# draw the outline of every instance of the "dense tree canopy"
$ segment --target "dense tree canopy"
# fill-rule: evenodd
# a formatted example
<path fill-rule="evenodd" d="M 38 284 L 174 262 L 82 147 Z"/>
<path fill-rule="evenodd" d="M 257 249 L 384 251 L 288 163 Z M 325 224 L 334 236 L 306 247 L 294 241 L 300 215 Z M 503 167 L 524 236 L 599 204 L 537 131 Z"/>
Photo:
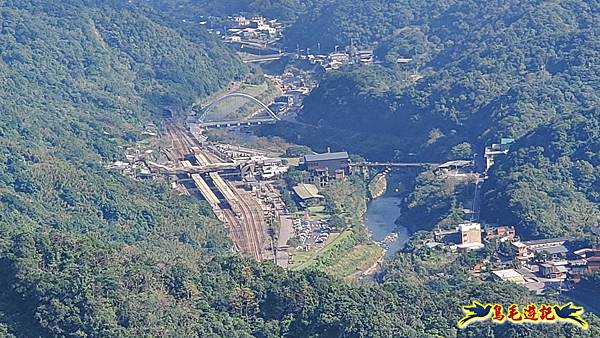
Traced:
<path fill-rule="evenodd" d="M 501 219 L 518 225 L 524 234 L 533 236 L 570 235 L 580 236 L 588 234 L 591 227 L 599 226 L 600 218 L 600 180 L 598 151 L 600 150 L 600 113 L 597 108 L 576 114 L 566 119 L 542 126 L 525 136 L 514 146 L 506 159 L 501 159 L 497 167 L 493 168 L 491 178 L 487 184 L 485 216 L 491 219 Z"/>
<path fill-rule="evenodd" d="M 455 326 L 462 306 L 472 298 L 503 303 L 552 300 L 533 297 L 524 289 L 508 284 L 482 282 L 466 273 L 472 257 L 447 258 L 445 254 L 411 247 L 387 264 L 376 282 L 353 286 L 317 271 L 287 272 L 268 262 L 260 264 L 232 255 L 226 230 L 204 205 L 185 197 L 175 196 L 163 182 L 141 183 L 108 171 L 105 164 L 122 156 L 124 146 L 138 139 L 144 124 L 158 119 L 163 109 L 184 110 L 196 99 L 215 91 L 247 72 L 230 50 L 203 32 L 153 10 L 143 2 L 76 0 L 53 2 L 38 0 L 7 0 L 0 5 L 0 188 L 0 335 L 22 337 L 138 337 L 142 336 L 259 337 L 368 337 L 510 336 L 599 337 L 597 317 L 585 315 L 592 325 L 585 332 L 566 324 L 549 326 L 476 324 L 462 331 Z M 588 148 L 579 141 L 596 129 L 582 127 L 577 141 L 569 144 L 561 134 L 571 129 L 557 129 L 555 149 L 546 154 L 549 163 L 567 157 L 573 162 L 573 179 L 587 187 L 573 194 L 595 201 L 595 174 L 584 161 L 595 167 L 594 143 Z M 446 129 L 430 134 L 432 140 L 441 138 Z M 573 120 L 574 126 L 582 126 L 583 120 Z"/>
<path fill-rule="evenodd" d="M 402 1 L 398 3 L 368 1 L 350 5 L 342 2 L 329 6 L 328 16 L 305 18 L 322 23 L 311 28 L 325 33 L 312 35 L 316 38 L 331 36 L 334 43 L 347 44 L 350 36 L 356 45 L 373 43 L 383 65 L 352 67 L 327 73 L 320 85 L 306 101 L 302 120 L 318 125 L 319 131 L 332 137 L 316 138 L 308 131 L 291 132 L 279 130 L 275 132 L 318 147 L 341 143 L 354 144 L 356 139 L 364 139 L 372 147 L 352 146 L 345 149 L 360 152 L 371 158 L 412 160 L 416 158 L 437 161 L 469 155 L 465 144 L 471 144 L 471 151 L 481 153 L 485 145 L 499 141 L 500 137 L 523 138 L 512 149 L 514 153 L 492 173 L 492 178 L 485 187 L 484 219 L 517 224 L 524 236 L 586 235 L 589 228 L 598 224 L 598 203 L 597 164 L 594 160 L 595 128 L 600 118 L 596 108 L 600 103 L 599 4 L 587 1 L 519 1 L 497 2 L 455 1 L 430 3 Z M 408 64 L 396 64 L 396 58 L 412 58 Z M 384 20 L 377 15 L 383 7 L 388 11 Z M 412 205 L 417 206 L 424 202 L 417 198 Z M 390 21 L 382 26 L 375 23 L 382 21 Z"/>
<path fill-rule="evenodd" d="M 213 16 L 248 15 L 261 15 L 271 18 L 276 18 L 288 22 L 293 22 L 300 16 L 310 13 L 322 2 L 331 2 L 331 0 L 324 1 L 314 0 L 150 0 L 152 6 L 172 16 L 185 20 L 198 21 L 200 17 Z"/>
<path fill-rule="evenodd" d="M 372 41 L 378 43 L 377 53 L 388 66 L 357 67 L 329 73 L 319 87 L 305 102 L 304 120 L 325 127 L 342 127 L 348 140 L 360 133 L 386 139 L 368 155 L 390 158 L 396 149 L 406 158 L 411 152 L 438 159 L 446 157 L 450 147 L 466 141 L 481 149 L 482 144 L 497 140 L 500 136 L 519 137 L 538 126 L 569 115 L 578 109 L 598 105 L 599 63 L 597 2 L 580 1 L 524 1 L 494 2 L 458 1 L 443 4 L 435 1 L 436 10 L 423 6 L 411 6 L 419 15 L 389 11 L 386 16 L 402 15 L 413 20 L 397 20 L 394 32 Z M 367 28 L 377 29 L 377 14 L 371 20 L 356 20 Z M 351 23 L 356 11 L 343 11 L 344 5 L 339 3 L 341 15 Z M 429 132 L 437 129 L 444 136 L 431 141 Z M 398 57 L 414 59 L 406 65 L 395 63 Z M 355 4 L 362 7 L 375 2 L 366 1 Z M 360 34 L 361 30 L 347 29 L 352 34 Z M 340 142 L 338 133 L 331 142 Z M 327 29 L 317 25 L 312 29 Z"/>
<path fill-rule="evenodd" d="M 137 140 L 145 124 L 159 117 L 163 109 L 182 110 L 194 99 L 220 89 L 233 79 L 244 75 L 245 69 L 230 51 L 212 38 L 199 32 L 195 35 L 123 2 L 70 1 L 50 4 L 44 1 L 3 1 L 0 7 L 0 116 L 0 259 L 2 267 L 0 311 L 0 322 L 17 336 L 118 336 L 126 332 L 124 321 L 130 321 L 131 333 L 152 322 L 153 318 L 135 320 L 116 310 L 136 312 L 135 306 L 153 308 L 160 297 L 153 293 L 165 289 L 162 282 L 143 287 L 144 272 L 151 266 L 162 264 L 165 272 L 176 264 L 176 257 L 200 258 L 230 251 L 226 230 L 212 216 L 208 208 L 190 200 L 177 197 L 163 184 L 141 184 L 107 171 L 106 162 L 124 156 L 122 145 Z M 118 278 L 133 278 L 125 288 L 135 285 L 141 289 L 117 296 Z M 162 272 L 151 277 L 160 280 Z"/>

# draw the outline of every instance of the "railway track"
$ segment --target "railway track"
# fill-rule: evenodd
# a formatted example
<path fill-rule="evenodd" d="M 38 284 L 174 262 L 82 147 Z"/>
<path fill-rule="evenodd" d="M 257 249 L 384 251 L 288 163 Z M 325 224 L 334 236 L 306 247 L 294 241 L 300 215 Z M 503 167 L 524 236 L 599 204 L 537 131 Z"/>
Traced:
<path fill-rule="evenodd" d="M 225 210 L 225 216 L 227 221 L 230 225 L 230 231 L 232 235 L 235 248 L 237 251 L 245 255 L 254 257 L 257 260 L 262 260 L 262 254 L 260 249 L 256 246 L 256 242 L 248 239 L 247 235 L 253 233 L 248 230 L 247 222 L 239 220 L 237 215 L 231 210 Z"/>
<path fill-rule="evenodd" d="M 210 175 L 214 182 L 224 195 L 229 202 L 235 214 L 240 217 L 241 221 L 235 218 L 242 231 L 246 250 L 246 254 L 252 255 L 257 260 L 262 260 L 263 243 L 261 234 L 262 232 L 262 218 L 257 215 L 254 208 L 249 205 L 247 196 L 242 196 L 236 189 L 226 182 L 216 173 L 211 173 Z M 204 156 L 210 161 L 217 157 Z M 218 161 L 221 159 L 215 159 Z"/>
<path fill-rule="evenodd" d="M 258 260 L 262 260 L 262 243 L 259 239 L 258 232 L 258 228 L 260 228 L 260 220 L 256 216 L 253 211 L 245 202 L 242 198 L 239 198 L 240 202 L 239 205 L 242 211 L 242 217 L 246 220 L 243 225 L 245 232 L 249 237 L 247 241 L 250 245 L 251 254 Z"/>
<path fill-rule="evenodd" d="M 262 226 L 262 217 L 261 217 L 255 213 L 255 209 L 248 204 L 246 202 L 243 198 L 239 198 L 242 202 L 240 204 L 245 214 L 249 216 L 249 221 L 247 222 L 248 232 L 252 238 L 251 237 L 250 241 L 253 245 L 253 251 L 260 261 L 262 258 L 263 245 Z"/>
<path fill-rule="evenodd" d="M 185 156 L 190 153 L 190 149 L 195 146 L 198 146 L 196 142 L 190 137 L 186 131 L 181 128 L 177 126 L 172 122 L 168 121 L 163 124 L 164 133 L 170 141 L 170 146 L 168 146 L 168 152 L 167 157 L 172 161 L 179 160 L 183 160 Z"/>
<path fill-rule="evenodd" d="M 232 209 L 222 208 L 224 219 L 229 226 L 231 235 L 235 250 L 243 255 L 250 256 L 259 261 L 263 259 L 264 238 L 262 222 L 263 223 L 262 212 L 258 213 L 260 207 L 256 202 L 252 206 L 248 201 L 249 196 L 242 195 L 237 189 L 226 182 L 216 172 L 209 175 L 217 187 L 225 197 Z M 185 161 L 184 158 L 192 152 L 191 148 L 200 146 L 197 141 L 184 130 L 171 121 L 166 121 L 163 126 L 163 133 L 170 141 L 165 152 L 170 161 Z M 209 152 L 204 152 L 196 155 L 197 160 L 206 164 L 218 163 L 222 161 L 216 154 Z"/>
<path fill-rule="evenodd" d="M 258 216 L 253 208 L 249 206 L 247 201 L 248 197 L 239 193 L 236 188 L 227 183 L 215 173 L 211 173 L 210 176 L 215 184 L 223 194 L 232 208 L 226 211 L 232 211 L 228 218 L 229 222 L 232 227 L 232 233 L 239 241 L 239 246 L 242 253 L 253 257 L 258 260 L 262 260 L 263 243 L 261 239 L 262 219 Z"/>
<path fill-rule="evenodd" d="M 232 210 L 226 209 L 223 212 L 227 222 L 230 227 L 230 232 L 232 237 L 232 241 L 234 245 L 234 249 L 238 252 L 243 254 L 247 254 L 248 250 L 243 244 L 245 243 L 241 224 L 240 223 L 235 215 Z"/>

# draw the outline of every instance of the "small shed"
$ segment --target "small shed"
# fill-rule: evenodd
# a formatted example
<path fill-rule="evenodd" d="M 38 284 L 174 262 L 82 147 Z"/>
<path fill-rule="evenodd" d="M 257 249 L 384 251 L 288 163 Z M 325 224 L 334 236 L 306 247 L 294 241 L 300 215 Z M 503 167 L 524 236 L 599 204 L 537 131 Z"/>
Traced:
<path fill-rule="evenodd" d="M 301 183 L 296 186 L 292 187 L 296 195 L 303 201 L 305 201 L 324 198 L 323 196 L 319 194 L 318 188 L 315 185 L 311 184 L 307 184 Z"/>
<path fill-rule="evenodd" d="M 500 270 L 492 271 L 493 276 L 498 280 L 507 281 L 519 284 L 524 284 L 525 282 L 524 278 L 523 277 L 520 273 L 513 269 L 506 269 L 504 270 Z"/>

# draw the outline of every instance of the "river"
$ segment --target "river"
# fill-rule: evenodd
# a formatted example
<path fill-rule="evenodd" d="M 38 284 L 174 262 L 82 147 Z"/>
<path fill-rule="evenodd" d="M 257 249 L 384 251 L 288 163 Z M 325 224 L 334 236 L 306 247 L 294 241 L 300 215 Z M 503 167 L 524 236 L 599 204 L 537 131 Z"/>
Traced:
<path fill-rule="evenodd" d="M 398 251 L 402 249 L 408 240 L 410 235 L 406 227 L 396 225 L 395 222 L 400 215 L 400 210 L 399 206 L 401 199 L 397 197 L 387 196 L 383 196 L 369 202 L 365 219 L 365 224 L 371 235 L 373 240 L 378 241 L 383 241 L 386 237 L 395 232 L 399 235 L 396 239 L 388 242 L 388 249 L 386 253 L 386 259 Z"/>

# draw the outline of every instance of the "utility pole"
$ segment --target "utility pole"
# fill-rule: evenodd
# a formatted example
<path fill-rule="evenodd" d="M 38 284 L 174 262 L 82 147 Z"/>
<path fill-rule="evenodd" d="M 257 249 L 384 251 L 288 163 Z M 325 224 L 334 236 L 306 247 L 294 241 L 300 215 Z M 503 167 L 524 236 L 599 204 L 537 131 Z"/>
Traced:
<path fill-rule="evenodd" d="M 269 214 L 269 229 L 271 236 L 271 242 L 273 254 L 273 260 L 275 265 L 277 265 L 278 261 L 277 260 L 278 244 L 276 240 L 275 217 L 277 216 L 277 212 L 270 211 Z"/>

